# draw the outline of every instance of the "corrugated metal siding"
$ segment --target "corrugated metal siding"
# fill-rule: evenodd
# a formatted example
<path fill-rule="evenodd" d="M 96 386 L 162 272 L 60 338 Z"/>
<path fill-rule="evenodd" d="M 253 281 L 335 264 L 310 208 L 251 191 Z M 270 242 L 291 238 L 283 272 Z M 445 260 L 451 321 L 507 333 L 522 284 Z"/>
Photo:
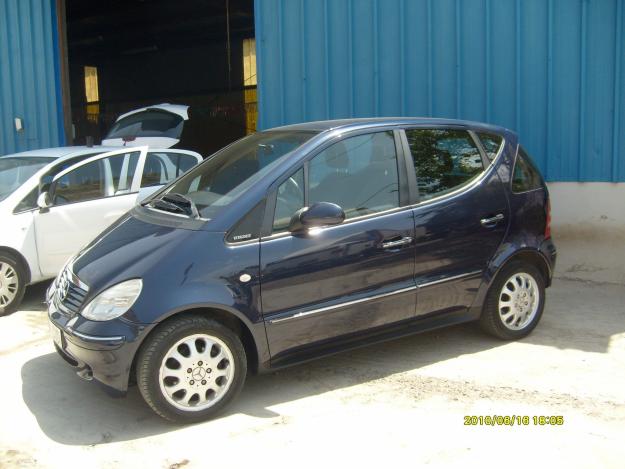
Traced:
<path fill-rule="evenodd" d="M 62 125 L 60 86 L 58 68 L 56 19 L 54 0 L 0 0 L 0 155 L 30 149 L 58 146 L 64 144 Z M 14 117 L 23 118 L 24 128 L 23 132 L 16 132 L 14 124 Z"/>
<path fill-rule="evenodd" d="M 264 128 L 301 121 L 358 116 L 431 116 L 461 118 L 489 122 L 515 129 L 549 180 L 572 181 L 625 181 L 625 139 L 624 0 L 255 0 L 256 29 L 259 84 L 259 125 Z"/>

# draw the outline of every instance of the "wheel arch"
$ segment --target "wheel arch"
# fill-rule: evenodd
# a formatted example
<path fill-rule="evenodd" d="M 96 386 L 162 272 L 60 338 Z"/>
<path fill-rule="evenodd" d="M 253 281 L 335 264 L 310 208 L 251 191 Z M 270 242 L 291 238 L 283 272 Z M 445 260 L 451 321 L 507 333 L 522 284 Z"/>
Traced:
<path fill-rule="evenodd" d="M 256 374 L 259 370 L 262 351 L 259 347 L 259 341 L 255 336 L 251 329 L 250 325 L 236 314 L 224 307 L 214 306 L 191 306 L 173 312 L 160 319 L 157 323 L 142 340 L 140 345 L 134 355 L 130 371 L 130 380 L 134 379 L 136 368 L 136 362 L 142 347 L 146 344 L 148 339 L 159 329 L 161 325 L 184 316 L 196 315 L 216 320 L 236 333 L 241 339 L 246 354 L 248 369 L 252 374 Z"/>
<path fill-rule="evenodd" d="M 515 252 L 501 261 L 496 267 L 495 273 L 493 272 L 490 284 L 496 278 L 500 271 L 510 263 L 516 261 L 526 262 L 538 268 L 542 275 L 545 282 L 545 287 L 550 287 L 552 275 L 551 267 L 544 255 L 537 249 L 526 248 Z"/>
<path fill-rule="evenodd" d="M 491 261 L 487 270 L 484 275 L 484 279 L 481 285 L 470 309 L 470 313 L 475 320 L 481 316 L 487 295 L 494 281 L 499 273 L 511 262 L 518 260 L 528 262 L 538 268 L 543 275 L 546 287 L 550 287 L 552 274 L 551 267 L 545 256 L 540 250 L 531 247 L 527 247 L 512 251 L 503 251 Z"/>
<path fill-rule="evenodd" d="M 16 258 L 20 263 L 26 275 L 26 280 L 25 285 L 30 284 L 32 278 L 31 273 L 30 267 L 25 257 L 18 251 L 12 248 L 5 246 L 0 246 L 0 253 L 6 253 Z"/>

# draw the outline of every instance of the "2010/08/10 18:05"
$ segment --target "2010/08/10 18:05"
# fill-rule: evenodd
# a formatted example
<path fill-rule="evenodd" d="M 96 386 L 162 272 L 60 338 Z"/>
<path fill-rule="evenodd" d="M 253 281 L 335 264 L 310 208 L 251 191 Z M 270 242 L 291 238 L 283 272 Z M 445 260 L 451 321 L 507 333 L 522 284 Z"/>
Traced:
<path fill-rule="evenodd" d="M 479 416 L 473 415 L 464 415 L 464 425 L 467 426 L 475 425 L 498 426 L 508 426 L 521 425 L 526 426 L 531 424 L 536 425 L 564 425 L 564 420 L 563 416 L 532 416 L 532 417 L 525 415 L 506 415 L 508 416 L 494 415 Z"/>

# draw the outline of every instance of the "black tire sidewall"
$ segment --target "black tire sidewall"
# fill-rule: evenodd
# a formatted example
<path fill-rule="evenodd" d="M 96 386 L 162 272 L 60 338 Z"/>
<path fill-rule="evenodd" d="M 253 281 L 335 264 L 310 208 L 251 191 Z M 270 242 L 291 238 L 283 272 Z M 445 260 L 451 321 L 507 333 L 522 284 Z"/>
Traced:
<path fill-rule="evenodd" d="M 206 420 L 214 417 L 230 404 L 243 387 L 247 372 L 247 360 L 244 348 L 239 338 L 235 332 L 216 321 L 203 317 L 189 316 L 175 319 L 163 324 L 147 338 L 139 353 L 137 364 L 137 381 L 141 393 L 148 404 L 158 414 L 168 420 L 178 423 L 190 423 Z M 194 334 L 207 334 L 218 338 L 224 342 L 230 350 L 235 362 L 235 371 L 233 381 L 225 395 L 213 406 L 201 411 L 186 411 L 176 408 L 168 402 L 162 393 L 159 382 L 159 375 L 160 367 L 164 354 L 178 341 Z"/>
<path fill-rule="evenodd" d="M 545 281 L 541 272 L 534 265 L 517 261 L 513 261 L 499 272 L 489 291 L 483 314 L 481 320 L 483 327 L 490 333 L 504 340 L 514 340 L 522 338 L 530 334 L 537 325 L 541 318 L 544 310 L 545 302 Z M 502 289 L 507 280 L 516 273 L 525 273 L 531 275 L 537 283 L 539 292 L 539 301 L 538 310 L 531 322 L 522 329 L 518 330 L 513 330 L 504 325 L 499 314 L 499 297 Z"/>
<path fill-rule="evenodd" d="M 26 282 L 26 274 L 21 262 L 12 255 L 4 252 L 0 252 L 0 262 L 9 264 L 14 270 L 18 278 L 18 289 L 17 294 L 13 301 L 6 306 L 0 306 L 0 316 L 8 315 L 16 311 L 19 307 L 22 301 L 25 292 Z"/>

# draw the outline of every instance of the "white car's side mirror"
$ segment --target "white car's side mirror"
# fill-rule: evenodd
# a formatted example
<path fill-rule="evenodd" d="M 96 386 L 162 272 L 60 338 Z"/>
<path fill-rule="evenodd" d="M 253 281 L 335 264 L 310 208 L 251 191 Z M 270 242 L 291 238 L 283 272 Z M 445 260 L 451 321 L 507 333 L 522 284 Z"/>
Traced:
<path fill-rule="evenodd" d="M 45 210 L 47 210 L 52 204 L 50 198 L 50 196 L 48 192 L 43 192 L 38 196 L 37 201 L 37 205 L 40 209 Z"/>

